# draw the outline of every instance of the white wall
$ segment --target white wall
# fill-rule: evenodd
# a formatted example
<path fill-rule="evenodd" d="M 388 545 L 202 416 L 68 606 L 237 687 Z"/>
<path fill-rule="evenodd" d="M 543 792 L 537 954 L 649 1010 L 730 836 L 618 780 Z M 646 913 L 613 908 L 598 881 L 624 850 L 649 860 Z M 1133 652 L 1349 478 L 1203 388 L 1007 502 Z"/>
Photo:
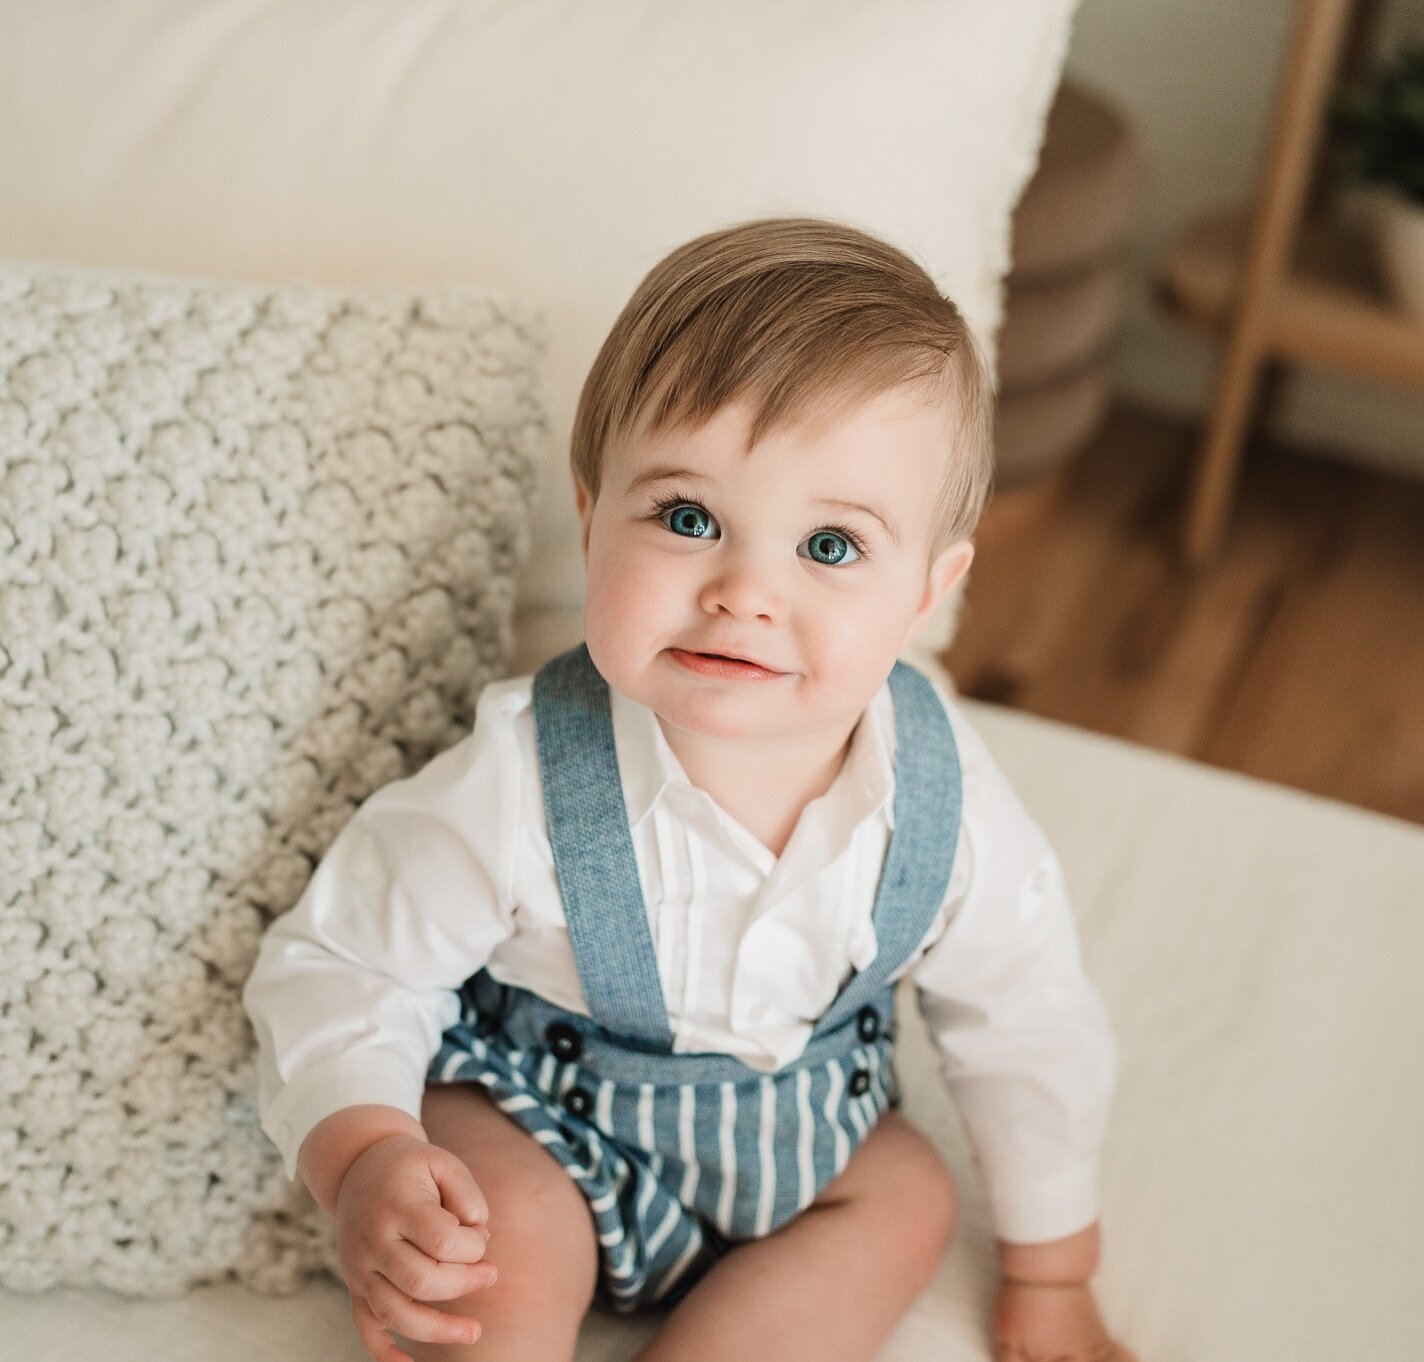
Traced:
<path fill-rule="evenodd" d="M 1111 96 L 1131 118 L 1143 151 L 1144 185 L 1130 265 L 1134 285 L 1118 360 L 1121 393 L 1145 405 L 1181 413 L 1202 413 L 1210 402 L 1217 347 L 1172 322 L 1152 299 L 1148 283 L 1160 259 L 1187 222 L 1207 205 L 1249 197 L 1262 153 L 1280 64 L 1295 12 L 1293 0 L 1081 0 L 1068 61 L 1069 72 Z M 1424 396 L 1325 375 L 1298 373 L 1287 382 L 1280 408 L 1279 433 L 1302 445 L 1424 475 Z M 1424 0 L 1395 0 L 1382 29 L 1382 47 L 1390 48 L 1405 34 L 1424 31 Z"/>

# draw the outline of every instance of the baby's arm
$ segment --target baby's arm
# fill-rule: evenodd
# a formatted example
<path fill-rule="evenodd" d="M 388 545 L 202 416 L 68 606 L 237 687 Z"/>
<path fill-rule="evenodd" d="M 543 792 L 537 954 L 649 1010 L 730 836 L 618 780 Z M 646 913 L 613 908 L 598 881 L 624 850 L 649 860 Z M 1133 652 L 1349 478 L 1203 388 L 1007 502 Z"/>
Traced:
<path fill-rule="evenodd" d="M 258 1041 L 259 1102 L 263 1127 L 281 1151 L 289 1174 L 297 1172 L 297 1150 L 318 1122 L 346 1106 L 377 1105 L 397 1108 L 418 1123 L 427 1068 L 445 1030 L 460 1018 L 458 990 L 512 930 L 511 916 L 489 876 L 456 828 L 424 806 L 402 782 L 378 793 L 343 827 L 295 908 L 269 927 L 242 995 Z"/>
<path fill-rule="evenodd" d="M 1085 1362 L 1126 1357 L 1103 1330 L 1089 1284 L 1098 1264 L 1098 1160 L 1115 1079 L 1116 1049 L 1100 997 L 1083 970 L 1075 924 L 1057 857 L 962 714 L 952 713 L 964 774 L 964 809 L 956 865 L 945 904 L 947 926 L 912 968 L 919 1006 L 940 1055 L 941 1068 L 964 1119 L 985 1188 L 1003 1276 L 995 1327 L 1002 1357 L 1059 1356 Z"/>
<path fill-rule="evenodd" d="M 482 692 L 472 733 L 411 777 L 384 787 L 366 801 L 332 842 L 295 908 L 271 924 L 242 994 L 258 1043 L 259 1104 L 263 1128 L 280 1149 L 288 1175 L 295 1175 L 300 1144 L 320 1120 L 347 1106 L 372 1104 L 396 1107 L 418 1123 L 427 1069 L 444 1030 L 459 1018 L 458 989 L 513 931 L 511 865 L 520 797 L 519 745 L 495 684 Z"/>
<path fill-rule="evenodd" d="M 385 1332 L 386 1324 L 414 1338 L 463 1342 L 478 1325 L 417 1303 L 452 1298 L 488 1282 L 483 1253 L 487 1206 L 465 1165 L 427 1141 L 419 1119 L 427 1067 L 444 1031 L 459 1015 L 458 989 L 513 929 L 502 848 L 513 842 L 503 821 L 518 787 L 482 699 L 474 733 L 414 776 L 386 787 L 366 802 L 333 842 L 298 904 L 266 933 L 242 996 L 258 1039 L 259 1097 L 263 1128 L 280 1148 L 288 1174 L 299 1173 L 320 1205 L 337 1221 L 341 1265 L 360 1335 L 374 1358 L 401 1356 Z"/>
<path fill-rule="evenodd" d="M 444 1027 L 458 1019 L 457 986 L 481 965 L 506 925 L 502 914 L 479 907 L 492 902 L 491 887 L 448 826 L 390 796 L 361 810 L 333 844 L 300 904 L 269 933 L 244 995 L 259 1038 L 265 1126 L 336 1226 L 339 1270 L 349 1291 L 354 1325 L 374 1362 L 402 1362 L 391 1333 L 434 1343 L 467 1343 L 479 1334 L 479 1322 L 426 1303 L 461 1298 L 493 1281 L 493 1267 L 483 1263 L 488 1206 L 465 1164 L 427 1140 L 419 1119 L 425 1074 Z"/>

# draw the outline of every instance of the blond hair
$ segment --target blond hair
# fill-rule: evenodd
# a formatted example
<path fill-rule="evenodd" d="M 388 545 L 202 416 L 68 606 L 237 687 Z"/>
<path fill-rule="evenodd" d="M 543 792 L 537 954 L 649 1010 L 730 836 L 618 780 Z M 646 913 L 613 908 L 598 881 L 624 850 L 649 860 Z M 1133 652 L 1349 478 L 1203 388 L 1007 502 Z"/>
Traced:
<path fill-rule="evenodd" d="M 645 420 L 648 433 L 683 424 L 698 426 L 730 402 L 746 397 L 756 402 L 747 448 L 773 429 L 827 411 L 842 411 L 904 384 L 921 384 L 931 398 L 953 404 L 953 432 L 936 509 L 932 553 L 973 532 L 992 482 L 992 381 L 981 353 L 959 310 L 909 256 L 883 241 L 841 222 L 790 216 L 749 221 L 705 234 L 673 250 L 644 276 L 607 336 L 582 387 L 570 439 L 572 474 L 597 498 L 604 452 Z"/>

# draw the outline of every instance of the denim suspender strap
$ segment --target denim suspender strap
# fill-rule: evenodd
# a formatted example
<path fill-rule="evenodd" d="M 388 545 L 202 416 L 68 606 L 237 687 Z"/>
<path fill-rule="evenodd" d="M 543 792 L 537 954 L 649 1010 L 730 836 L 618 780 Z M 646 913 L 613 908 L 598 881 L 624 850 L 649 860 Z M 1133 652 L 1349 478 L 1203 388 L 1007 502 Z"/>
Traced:
<path fill-rule="evenodd" d="M 535 675 L 532 694 L 544 801 L 553 857 L 580 979 L 593 1020 L 618 1034 L 670 1053 L 672 1037 L 619 774 L 607 686 L 582 644 L 548 662 Z"/>
<path fill-rule="evenodd" d="M 955 857 L 962 806 L 962 780 L 956 745 L 945 708 L 925 674 L 898 660 L 889 676 L 896 730 L 895 761 L 894 828 L 871 915 L 878 948 L 875 958 L 849 980 L 817 1024 L 816 1034 L 831 1031 L 871 1000 L 923 940 L 944 902 Z"/>

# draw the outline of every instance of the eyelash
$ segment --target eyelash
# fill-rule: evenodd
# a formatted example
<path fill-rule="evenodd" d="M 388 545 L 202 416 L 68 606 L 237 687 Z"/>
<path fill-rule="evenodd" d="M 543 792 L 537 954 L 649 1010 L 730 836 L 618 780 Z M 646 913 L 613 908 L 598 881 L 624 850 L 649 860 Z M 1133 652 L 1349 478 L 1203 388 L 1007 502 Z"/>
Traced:
<path fill-rule="evenodd" d="M 654 518 L 660 518 L 673 508 L 683 505 L 693 506 L 710 516 L 711 512 L 696 498 L 674 492 L 656 500 L 654 504 Z M 862 561 L 868 561 L 870 554 L 863 541 L 856 533 L 846 526 L 836 523 L 828 523 L 820 526 L 816 532 L 829 532 L 843 537 L 856 552 Z"/>

